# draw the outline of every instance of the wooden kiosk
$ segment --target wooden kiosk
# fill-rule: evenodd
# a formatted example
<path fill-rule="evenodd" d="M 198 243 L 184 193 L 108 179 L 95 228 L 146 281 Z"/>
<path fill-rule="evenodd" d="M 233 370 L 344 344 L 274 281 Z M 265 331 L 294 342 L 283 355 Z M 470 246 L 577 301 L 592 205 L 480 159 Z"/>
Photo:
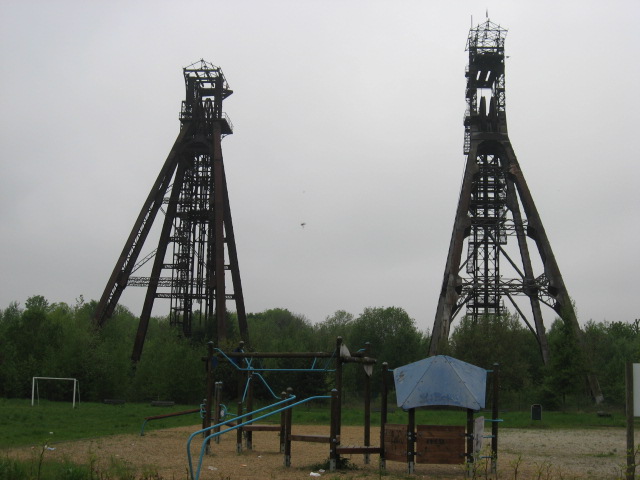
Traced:
<path fill-rule="evenodd" d="M 497 364 L 493 371 L 492 419 L 475 418 L 474 413 L 485 407 L 486 379 L 489 371 L 447 356 L 441 355 L 431 357 L 394 369 L 393 373 L 398 407 L 408 412 L 408 424 L 386 424 L 386 408 L 383 407 L 381 438 L 381 461 L 383 468 L 387 460 L 407 462 L 409 474 L 414 473 L 415 463 L 434 464 L 467 464 L 470 468 L 479 456 L 484 435 L 484 421 L 491 422 L 491 464 L 491 471 L 495 473 L 497 468 L 498 424 L 498 408 L 499 378 Z M 467 412 L 466 425 L 415 425 L 415 411 L 419 408 L 440 408 L 463 409 Z M 383 363 L 383 400 L 387 391 L 387 366 Z"/>

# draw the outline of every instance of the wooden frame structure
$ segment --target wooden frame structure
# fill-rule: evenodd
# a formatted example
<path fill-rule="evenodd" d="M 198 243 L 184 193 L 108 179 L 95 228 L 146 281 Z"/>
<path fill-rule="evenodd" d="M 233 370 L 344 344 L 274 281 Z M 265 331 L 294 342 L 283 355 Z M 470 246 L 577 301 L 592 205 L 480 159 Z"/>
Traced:
<path fill-rule="evenodd" d="M 365 462 L 369 462 L 369 454 L 378 452 L 378 447 L 371 447 L 370 427 L 371 423 L 371 399 L 370 376 L 376 360 L 370 356 L 372 347 L 367 343 L 363 352 L 350 353 L 344 344 L 342 337 L 337 337 L 334 353 L 321 352 L 244 352 L 242 341 L 237 351 L 231 352 L 216 351 L 211 341 L 208 345 L 208 355 L 205 359 L 207 367 L 207 393 L 203 429 L 217 425 L 220 420 L 219 416 L 221 400 L 222 383 L 214 381 L 213 359 L 221 359 L 230 360 L 255 358 L 300 359 L 334 359 L 335 388 L 331 392 L 331 419 L 330 435 L 299 435 L 291 432 L 291 409 L 282 412 L 280 425 L 260 425 L 252 424 L 243 426 L 237 429 L 237 451 L 242 452 L 242 437 L 245 437 L 245 448 L 251 450 L 253 441 L 252 436 L 253 431 L 278 431 L 281 436 L 281 450 L 285 456 L 285 465 L 290 466 L 292 441 L 329 443 L 331 447 L 330 457 L 332 469 L 336 468 L 340 454 L 365 453 Z M 341 447 L 339 441 L 341 430 L 341 411 L 343 384 L 343 366 L 348 363 L 359 363 L 365 367 L 364 424 L 363 447 Z M 253 376 L 258 369 L 250 368 L 238 368 L 247 375 L 239 377 L 239 382 L 248 381 L 246 412 L 250 413 L 253 408 Z M 292 395 L 293 389 L 289 388 L 286 392 L 281 392 L 282 401 Z M 243 415 L 243 406 L 241 400 L 238 404 L 237 416 Z M 314 369 L 318 371 L 329 371 L 327 370 Z M 219 431 L 218 426 L 213 431 Z M 252 419 L 250 414 L 247 418 Z"/>
<path fill-rule="evenodd" d="M 370 356 L 370 345 L 365 351 L 351 356 L 343 345 L 342 338 L 337 337 L 335 353 L 315 352 L 278 353 L 274 352 L 215 352 L 212 343 L 209 344 L 209 353 L 206 358 L 208 367 L 208 381 L 206 411 L 203 421 L 203 430 L 213 428 L 214 432 L 219 432 L 222 382 L 213 382 L 212 360 L 221 356 L 226 359 L 243 358 L 335 358 L 335 388 L 331 390 L 330 398 L 330 422 L 329 435 L 304 435 L 293 432 L 292 411 L 294 406 L 305 401 L 295 401 L 292 387 L 282 394 L 275 405 L 279 405 L 280 424 L 260 425 L 252 423 L 252 403 L 253 390 L 249 388 L 246 413 L 243 413 L 242 401 L 238 405 L 238 418 L 244 418 L 242 424 L 237 427 L 237 452 L 242 452 L 242 437 L 245 436 L 245 448 L 252 450 L 252 432 L 257 431 L 269 431 L 278 432 L 280 439 L 280 450 L 284 457 L 283 462 L 286 467 L 291 466 L 292 446 L 294 442 L 324 443 L 329 445 L 329 470 L 334 471 L 340 467 L 342 455 L 363 454 L 365 464 L 369 463 L 371 454 L 379 454 L 381 468 L 386 468 L 386 461 L 402 461 L 407 463 L 408 474 L 414 473 L 416 463 L 431 464 L 466 464 L 470 471 L 478 457 L 484 428 L 476 429 L 476 422 L 492 422 L 490 456 L 492 474 L 497 472 L 499 409 L 499 366 L 495 363 L 492 380 L 492 419 L 475 418 L 475 410 L 466 408 L 466 425 L 416 425 L 416 408 L 408 409 L 408 420 L 406 424 L 391 424 L 387 422 L 388 406 L 388 376 L 391 371 L 386 362 L 382 364 L 381 419 L 379 446 L 371 445 L 371 394 L 370 381 L 371 369 L 365 369 L 364 418 L 363 446 L 341 446 L 342 367 L 344 363 L 356 363 L 373 366 L 377 361 Z M 252 369 L 245 369 L 251 386 Z"/>

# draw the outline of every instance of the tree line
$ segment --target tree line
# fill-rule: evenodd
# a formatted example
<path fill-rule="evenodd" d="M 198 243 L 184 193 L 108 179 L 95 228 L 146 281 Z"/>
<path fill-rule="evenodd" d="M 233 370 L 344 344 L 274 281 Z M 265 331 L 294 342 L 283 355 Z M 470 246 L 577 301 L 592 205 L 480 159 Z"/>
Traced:
<path fill-rule="evenodd" d="M 31 395 L 32 376 L 71 377 L 79 379 L 82 401 L 102 401 L 109 398 L 130 401 L 169 400 L 187 404 L 199 404 L 205 393 L 206 377 L 204 361 L 208 340 L 204 326 L 194 322 L 192 338 L 184 338 L 162 317 L 151 319 L 141 360 L 133 365 L 130 356 L 139 320 L 126 308 L 118 305 L 112 318 L 100 329 L 92 321 L 96 301 L 86 302 L 81 298 L 73 306 L 63 303 L 49 303 L 43 296 L 32 296 L 23 307 L 14 302 L 0 312 L 0 397 L 26 398 Z M 524 408 L 539 402 L 548 409 L 588 405 L 590 401 L 585 380 L 586 373 L 596 374 L 608 404 L 614 407 L 624 405 L 624 364 L 640 357 L 640 320 L 629 322 L 587 322 L 583 329 L 582 349 L 571 328 L 557 318 L 547 332 L 551 353 L 550 363 L 543 365 L 535 336 L 513 315 L 483 317 L 475 321 L 466 316 L 455 322 L 445 354 L 490 370 L 499 363 L 503 404 L 509 408 Z M 245 349 L 262 352 L 333 352 L 339 335 L 352 353 L 368 347 L 378 363 L 372 377 L 372 394 L 378 396 L 381 383 L 380 364 L 386 361 L 391 369 L 426 358 L 431 335 L 418 329 L 414 320 L 400 307 L 369 307 L 356 316 L 346 311 L 339 310 L 315 325 L 302 315 L 278 308 L 247 314 L 251 343 Z M 323 394 L 334 385 L 333 364 L 321 359 L 311 369 L 310 360 L 296 359 L 253 360 L 256 368 L 285 370 L 279 372 L 265 371 L 256 390 L 258 396 L 267 397 L 291 387 L 300 395 Z M 224 382 L 227 402 L 236 396 L 241 376 L 232 362 L 219 361 L 214 375 Z M 347 365 L 344 370 L 344 394 L 347 399 L 360 397 L 364 382 L 364 369 L 359 365 Z M 69 398 L 68 385 L 50 382 L 40 386 L 41 395 L 54 399 Z M 240 343 L 234 313 L 229 313 L 228 343 L 218 346 L 224 351 L 233 351 Z"/>

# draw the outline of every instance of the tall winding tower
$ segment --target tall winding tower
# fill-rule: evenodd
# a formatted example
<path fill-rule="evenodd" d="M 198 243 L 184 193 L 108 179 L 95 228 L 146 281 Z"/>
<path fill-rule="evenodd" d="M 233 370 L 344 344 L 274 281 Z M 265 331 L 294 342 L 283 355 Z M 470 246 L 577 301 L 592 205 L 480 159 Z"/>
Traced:
<path fill-rule="evenodd" d="M 476 319 L 484 315 L 498 315 L 506 312 L 505 299 L 515 309 L 537 339 L 543 360 L 547 364 L 550 354 L 542 316 L 542 305 L 546 305 L 572 326 L 578 338 L 582 337 L 577 317 L 540 217 L 508 136 L 505 102 L 505 56 L 504 47 L 507 30 L 488 20 L 470 30 L 466 47 L 469 57 L 466 92 L 467 108 L 464 121 L 464 152 L 467 158 L 433 329 L 429 355 L 436 355 L 449 338 L 451 321 L 466 307 L 466 315 Z M 599 402 L 602 398 L 597 380 L 591 375 L 589 381 L 593 397 Z M 533 245 L 537 250 L 539 263 L 533 264 L 530 249 Z M 525 308 L 515 297 L 523 297 L 530 307 Z M 541 271 L 537 274 L 533 268 L 538 265 Z"/>
<path fill-rule="evenodd" d="M 193 321 L 203 322 L 208 337 L 224 340 L 227 332 L 226 301 L 234 299 L 241 337 L 248 342 L 248 330 L 221 146 L 221 138 L 232 133 L 232 124 L 222 109 L 223 100 L 233 93 L 220 68 L 202 60 L 183 69 L 186 91 L 180 114 L 180 131 L 141 210 L 106 286 L 97 308 L 95 320 L 100 327 L 112 315 L 122 293 L 127 286 L 145 287 L 146 294 L 131 358 L 136 362 L 140 358 L 155 298 L 169 299 L 169 323 L 181 328 L 184 336 L 191 336 Z M 159 210 L 164 214 L 157 243 L 153 243 L 149 253 L 141 257 L 141 253 Z M 227 291 L 227 271 L 230 275 L 233 291 Z M 132 276 L 139 270 L 148 272 L 143 276 Z"/>

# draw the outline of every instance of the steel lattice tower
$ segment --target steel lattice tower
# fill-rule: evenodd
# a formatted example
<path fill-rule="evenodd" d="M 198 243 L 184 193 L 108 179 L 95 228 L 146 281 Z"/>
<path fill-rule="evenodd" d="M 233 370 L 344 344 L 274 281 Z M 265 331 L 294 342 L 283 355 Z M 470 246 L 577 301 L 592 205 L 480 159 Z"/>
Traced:
<path fill-rule="evenodd" d="M 582 336 L 576 314 L 541 220 L 509 139 L 506 120 L 504 46 L 507 30 L 488 20 L 470 30 L 466 48 L 469 54 L 467 73 L 464 149 L 467 160 L 433 328 L 429 354 L 436 355 L 448 340 L 452 320 L 466 306 L 466 314 L 476 320 L 483 315 L 499 315 L 506 312 L 504 302 L 506 298 L 536 337 L 545 365 L 550 358 L 540 304 L 546 305 L 572 327 L 578 338 Z M 535 274 L 529 248 L 530 241 L 537 247 L 543 272 Z M 597 402 L 603 400 L 596 377 L 589 376 L 590 389 Z M 529 318 L 515 300 L 516 296 L 527 296 L 531 312 Z M 514 278 L 505 278 L 501 273 L 501 263 L 514 273 Z M 513 239 L 517 246 L 516 255 L 507 251 L 507 242 Z"/>
<path fill-rule="evenodd" d="M 147 289 L 132 355 L 134 362 L 140 358 L 155 298 L 170 299 L 169 319 L 172 325 L 179 326 L 185 336 L 191 336 L 194 318 L 204 323 L 208 337 L 223 341 L 226 337 L 226 300 L 234 300 L 242 339 L 248 342 L 248 331 L 221 146 L 222 137 L 232 133 L 232 124 L 222 109 L 222 101 L 233 93 L 220 68 L 202 60 L 183 69 L 186 88 L 186 98 L 182 103 L 179 134 L 144 204 L 106 286 L 97 308 L 95 320 L 100 327 L 112 314 L 126 286 L 139 286 Z M 156 249 L 138 261 L 144 244 L 159 210 L 165 213 Z M 132 276 L 141 266 L 153 261 L 148 276 Z M 226 292 L 226 271 L 230 271 L 234 293 Z"/>

